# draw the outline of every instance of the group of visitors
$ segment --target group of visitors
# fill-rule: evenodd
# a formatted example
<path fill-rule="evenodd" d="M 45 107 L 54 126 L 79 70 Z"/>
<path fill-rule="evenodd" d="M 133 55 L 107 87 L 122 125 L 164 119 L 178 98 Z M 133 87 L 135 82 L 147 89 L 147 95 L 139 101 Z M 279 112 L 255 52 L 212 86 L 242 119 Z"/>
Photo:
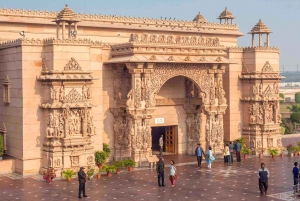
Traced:
<path fill-rule="evenodd" d="M 163 158 L 161 156 L 160 158 L 156 165 L 156 169 L 158 177 L 158 186 L 161 187 L 165 187 L 164 182 L 164 167 L 165 167 Z M 171 183 L 171 186 L 174 187 L 175 181 L 176 180 L 178 179 L 177 173 L 177 169 L 176 169 L 174 160 L 171 160 L 170 162 L 170 166 L 169 179 Z"/>
<path fill-rule="evenodd" d="M 223 153 L 224 155 L 224 162 L 228 164 L 233 162 L 234 153 L 236 153 L 236 156 L 237 162 L 241 162 L 241 150 L 242 146 L 238 139 L 234 145 L 233 144 L 232 142 L 231 142 L 225 146 Z M 196 149 L 195 150 L 195 154 L 197 158 L 198 166 L 198 168 L 201 168 L 202 158 L 205 158 L 207 163 L 207 166 L 210 170 L 211 168 L 211 164 L 215 159 L 215 158 L 212 153 L 212 149 L 209 145 L 209 147 L 206 153 L 204 153 L 204 151 L 200 144 L 198 144 Z"/>
<path fill-rule="evenodd" d="M 226 145 L 223 152 L 224 156 L 224 163 L 229 164 L 229 163 L 233 163 L 234 153 L 236 153 L 236 156 L 237 162 L 241 162 L 241 150 L 242 146 L 240 142 L 239 141 L 238 139 L 234 145 L 233 144 L 231 141 L 228 145 L 227 143 Z"/>

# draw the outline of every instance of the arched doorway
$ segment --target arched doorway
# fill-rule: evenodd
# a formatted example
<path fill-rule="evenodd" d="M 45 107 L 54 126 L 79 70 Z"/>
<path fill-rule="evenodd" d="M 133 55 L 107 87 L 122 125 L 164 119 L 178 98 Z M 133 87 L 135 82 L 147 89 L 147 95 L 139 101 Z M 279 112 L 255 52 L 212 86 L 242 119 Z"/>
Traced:
<path fill-rule="evenodd" d="M 201 118 L 197 118 L 201 115 L 201 104 L 200 91 L 191 79 L 184 76 L 177 76 L 171 78 L 165 82 L 156 95 L 156 103 L 155 110 L 150 121 L 150 125 L 152 129 L 152 147 L 153 153 L 157 153 L 159 150 L 158 142 L 161 135 L 163 135 L 164 143 L 163 151 L 168 153 L 189 154 L 193 154 L 193 149 L 188 146 L 196 147 L 194 146 L 201 141 Z M 193 112 L 190 108 L 194 108 Z"/>

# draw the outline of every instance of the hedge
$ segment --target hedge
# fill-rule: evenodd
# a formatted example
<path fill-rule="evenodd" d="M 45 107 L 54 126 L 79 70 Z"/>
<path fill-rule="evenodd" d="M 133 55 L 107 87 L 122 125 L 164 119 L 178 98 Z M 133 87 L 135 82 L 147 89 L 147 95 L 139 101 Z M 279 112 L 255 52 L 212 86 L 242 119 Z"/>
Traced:
<path fill-rule="evenodd" d="M 279 101 L 281 102 L 279 103 L 284 103 L 285 101 L 285 95 L 283 93 L 279 93 L 279 96 L 283 99 Z"/>
<path fill-rule="evenodd" d="M 290 117 L 290 118 L 293 123 L 297 122 L 295 123 L 300 123 L 300 112 L 295 112 L 291 114 Z"/>
<path fill-rule="evenodd" d="M 300 92 L 296 92 L 298 93 L 295 93 L 295 101 L 296 103 L 300 103 Z"/>

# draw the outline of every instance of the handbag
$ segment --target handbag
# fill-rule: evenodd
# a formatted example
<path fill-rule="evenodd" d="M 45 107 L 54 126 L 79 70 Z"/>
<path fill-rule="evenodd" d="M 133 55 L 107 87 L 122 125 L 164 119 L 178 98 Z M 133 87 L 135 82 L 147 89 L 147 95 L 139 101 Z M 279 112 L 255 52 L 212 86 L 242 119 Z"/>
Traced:
<path fill-rule="evenodd" d="M 212 155 L 210 158 L 211 161 L 214 161 L 215 159 L 214 155 L 213 157 Z"/>
<path fill-rule="evenodd" d="M 176 180 L 179 178 L 176 173 L 174 176 L 175 181 Z"/>

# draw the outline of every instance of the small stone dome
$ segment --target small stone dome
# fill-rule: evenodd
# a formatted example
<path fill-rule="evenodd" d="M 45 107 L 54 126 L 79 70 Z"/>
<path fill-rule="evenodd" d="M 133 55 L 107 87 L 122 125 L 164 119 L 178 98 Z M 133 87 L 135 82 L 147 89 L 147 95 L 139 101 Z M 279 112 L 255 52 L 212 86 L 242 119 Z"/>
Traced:
<path fill-rule="evenodd" d="M 225 9 L 222 13 L 221 13 L 217 19 L 227 19 L 225 18 L 230 19 L 234 19 L 235 17 L 227 8 L 226 6 Z"/>
<path fill-rule="evenodd" d="M 195 22 L 206 22 L 206 20 L 200 13 L 200 11 L 195 17 L 193 20 Z"/>
<path fill-rule="evenodd" d="M 68 4 L 66 4 L 65 8 L 61 11 L 59 13 L 56 18 L 56 20 L 65 21 L 73 21 L 75 20 L 76 22 L 77 18 L 77 15 L 73 10 L 68 7 Z"/>
<path fill-rule="evenodd" d="M 272 33 L 272 32 L 261 20 L 260 18 L 259 21 L 252 29 L 249 33 L 249 34 L 264 33 Z"/>

